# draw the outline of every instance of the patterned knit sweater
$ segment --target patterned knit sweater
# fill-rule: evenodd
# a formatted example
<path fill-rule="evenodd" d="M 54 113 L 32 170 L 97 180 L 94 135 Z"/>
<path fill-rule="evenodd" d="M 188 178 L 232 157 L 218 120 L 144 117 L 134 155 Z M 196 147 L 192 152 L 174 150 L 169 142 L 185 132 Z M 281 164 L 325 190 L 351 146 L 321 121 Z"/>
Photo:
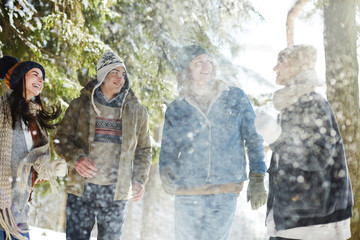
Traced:
<path fill-rule="evenodd" d="M 97 171 L 95 176 L 91 178 L 87 179 L 87 181 L 94 184 L 103 185 L 107 185 L 116 184 L 117 180 L 122 139 L 122 123 L 120 117 L 120 107 L 113 107 L 105 106 L 96 102 L 95 101 L 96 107 L 101 111 L 101 116 L 96 117 L 96 124 L 95 131 L 94 142 L 91 147 L 90 152 L 90 157 L 95 163 L 97 167 Z"/>

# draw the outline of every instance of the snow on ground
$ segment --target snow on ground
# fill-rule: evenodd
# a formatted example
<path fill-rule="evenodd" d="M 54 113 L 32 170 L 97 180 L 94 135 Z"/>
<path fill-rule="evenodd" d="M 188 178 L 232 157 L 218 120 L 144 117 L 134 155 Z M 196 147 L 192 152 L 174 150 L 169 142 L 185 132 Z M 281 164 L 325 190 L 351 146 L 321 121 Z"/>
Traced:
<path fill-rule="evenodd" d="M 30 239 L 35 240 L 65 240 L 66 236 L 65 237 L 65 233 L 42 228 L 31 226 L 30 229 Z M 89 240 L 95 240 L 97 239 L 93 237 Z"/>
<path fill-rule="evenodd" d="M 150 223 L 150 230 L 153 233 L 144 232 L 145 230 L 141 228 L 142 224 L 142 219 L 144 215 L 143 210 L 144 200 L 134 203 L 129 201 L 129 206 L 128 213 L 123 232 L 122 240 L 174 240 L 174 220 L 173 222 L 174 211 L 173 206 L 174 196 L 165 193 L 161 188 L 158 173 L 155 177 L 155 188 L 159 188 L 157 192 L 155 189 L 151 190 L 157 193 L 157 199 L 156 203 L 153 207 L 154 211 L 154 215 Z M 60 207 L 65 203 L 65 199 L 54 194 L 50 194 L 45 196 L 38 196 L 34 198 L 32 203 L 31 226 L 30 236 L 31 240 L 65 240 L 65 236 L 64 229 L 56 224 L 60 222 L 65 210 Z M 245 185 L 238 199 L 237 208 L 229 240 L 264 240 L 268 239 L 266 235 L 265 219 L 266 207 L 264 206 L 255 211 L 251 210 L 250 203 L 246 201 L 246 191 L 248 182 L 245 182 Z M 96 240 L 96 229 L 95 231 L 91 240 Z M 51 228 L 59 231 L 48 230 Z M 268 186 L 267 179 L 265 186 Z M 153 235 L 151 238 L 149 235 Z"/>
<path fill-rule="evenodd" d="M 237 209 L 229 240 L 236 240 L 240 239 L 245 240 L 263 240 L 267 239 L 266 235 L 265 218 L 266 207 L 264 206 L 255 211 L 251 210 L 250 203 L 246 202 L 246 185 L 238 200 Z M 156 239 L 161 240 L 170 240 L 174 239 L 174 235 L 173 231 L 174 227 L 173 222 L 173 197 L 162 192 L 161 196 L 162 200 L 156 207 L 157 214 L 156 225 L 154 225 L 157 234 Z M 65 240 L 65 233 L 33 226 L 30 226 L 30 238 L 33 240 Z M 136 227 L 129 229 L 126 224 L 122 240 L 149 240 L 141 237 L 141 229 Z M 132 212 L 131 216 L 135 222 L 141 224 L 137 222 L 141 216 L 142 203 L 138 204 L 131 204 Z M 92 237 L 91 240 L 96 240 L 96 237 Z"/>
<path fill-rule="evenodd" d="M 31 226 L 30 229 L 30 239 L 39 240 L 64 240 L 65 238 L 65 233 L 57 232 L 52 230 L 35 227 Z"/>
<path fill-rule="evenodd" d="M 143 210 L 144 204 L 147 201 L 141 200 L 138 202 L 129 202 L 127 218 L 126 218 L 122 240 L 174 240 L 174 210 L 173 208 L 174 196 L 165 193 L 161 186 L 161 182 L 158 172 L 158 166 L 154 165 L 151 172 L 152 176 L 148 183 L 144 197 L 149 200 L 149 194 L 153 193 L 152 197 L 156 200 L 151 209 L 153 212 L 147 223 L 147 229 L 142 228 L 144 222 L 143 219 L 145 214 Z M 30 221 L 31 229 L 30 234 L 31 240 L 65 240 L 65 214 L 66 196 L 64 186 L 62 186 L 59 195 L 55 194 L 49 194 L 41 196 L 36 195 L 31 202 Z M 265 222 L 266 206 L 262 206 L 259 210 L 252 211 L 250 203 L 246 201 L 246 193 L 248 181 L 246 181 L 243 189 L 238 199 L 237 208 L 230 235 L 229 240 L 267 240 Z M 265 158 L 265 162 L 268 167 L 271 157 L 271 151 L 266 151 Z M 93 230 L 91 240 L 96 240 L 96 229 Z M 265 183 L 265 187 L 267 191 L 268 179 L 266 174 Z"/>

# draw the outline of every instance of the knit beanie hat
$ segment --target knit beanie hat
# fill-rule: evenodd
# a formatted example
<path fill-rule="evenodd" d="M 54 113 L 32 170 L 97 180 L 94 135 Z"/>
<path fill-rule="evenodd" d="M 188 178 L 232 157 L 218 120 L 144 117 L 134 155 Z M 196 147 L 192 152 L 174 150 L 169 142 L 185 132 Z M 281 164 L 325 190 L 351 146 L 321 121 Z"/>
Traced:
<path fill-rule="evenodd" d="M 43 76 L 43 80 L 45 80 L 45 71 L 43 67 L 43 66 L 36 62 L 30 61 L 25 61 L 19 62 L 16 58 L 9 56 L 5 56 L 1 58 L 0 59 L 0 79 L 5 79 L 5 82 L 8 88 L 13 89 L 17 88 L 16 87 L 21 81 L 27 72 L 34 68 L 39 68 L 42 72 Z"/>
<path fill-rule="evenodd" d="M 125 72 L 125 83 L 123 87 L 124 88 L 129 88 L 129 83 L 126 71 L 126 67 L 124 63 L 120 57 L 111 50 L 107 49 L 99 60 L 97 64 L 97 83 L 93 89 L 92 94 L 92 103 L 94 107 L 95 111 L 99 116 L 100 112 L 96 107 L 94 101 L 94 94 L 96 89 L 101 86 L 106 76 L 110 71 L 119 66 L 124 68 Z"/>
<path fill-rule="evenodd" d="M 297 67 L 305 71 L 306 70 L 314 70 L 317 58 L 317 52 L 316 50 L 313 46 L 309 45 L 304 44 L 300 45 L 294 45 L 290 46 L 279 52 L 278 56 L 278 60 L 282 59 L 291 63 L 291 66 Z"/>
<path fill-rule="evenodd" d="M 177 71 L 181 71 L 188 67 L 189 63 L 196 57 L 202 54 L 207 54 L 205 55 L 211 56 L 208 51 L 201 46 L 197 45 L 187 45 L 189 46 L 182 47 L 179 51 L 177 57 Z"/>
<path fill-rule="evenodd" d="M 120 58 L 119 56 L 109 49 L 107 49 L 99 60 L 97 64 L 97 77 L 98 85 L 100 86 L 104 80 L 107 74 L 113 69 L 120 66 L 124 68 L 126 72 L 126 68 L 124 63 Z"/>

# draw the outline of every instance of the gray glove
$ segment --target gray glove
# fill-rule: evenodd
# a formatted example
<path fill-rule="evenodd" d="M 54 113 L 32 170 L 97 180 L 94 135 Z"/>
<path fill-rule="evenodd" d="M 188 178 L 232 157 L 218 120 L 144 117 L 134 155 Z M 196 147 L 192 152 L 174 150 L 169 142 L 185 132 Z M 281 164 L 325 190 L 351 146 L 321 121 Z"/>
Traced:
<path fill-rule="evenodd" d="M 265 175 L 261 173 L 254 173 L 250 172 L 249 175 L 249 180 L 250 180 L 247 191 L 247 201 L 251 201 L 251 206 L 252 210 L 256 210 L 257 209 L 266 203 L 267 199 L 267 194 L 265 190 L 264 183 L 264 179 Z"/>

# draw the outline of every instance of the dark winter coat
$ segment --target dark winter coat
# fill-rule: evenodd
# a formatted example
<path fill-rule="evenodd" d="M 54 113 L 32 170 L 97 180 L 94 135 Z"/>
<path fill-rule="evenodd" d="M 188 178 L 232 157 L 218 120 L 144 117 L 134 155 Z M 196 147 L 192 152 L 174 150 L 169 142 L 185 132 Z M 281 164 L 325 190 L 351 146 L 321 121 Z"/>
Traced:
<path fill-rule="evenodd" d="M 151 145 L 147 111 L 139 102 L 131 90 L 130 90 L 126 97 L 123 105 L 122 120 L 122 136 L 121 155 L 119 161 L 118 177 L 114 200 L 123 200 L 131 198 L 131 185 L 133 180 L 143 184 L 147 183 L 151 160 Z M 69 175 L 66 187 L 66 192 L 79 196 L 83 193 L 84 189 L 85 178 L 79 175 L 74 167 L 74 165 L 80 156 L 89 156 L 91 146 L 94 140 L 96 115 L 91 103 L 91 93 L 96 81 L 92 81 L 81 92 L 81 96 L 71 102 L 57 131 L 54 142 L 54 147 L 57 154 L 61 157 L 65 159 L 69 166 Z"/>
<path fill-rule="evenodd" d="M 197 108 L 182 97 L 172 102 L 166 110 L 161 149 L 159 162 L 160 172 L 163 182 L 169 182 L 176 189 L 201 186 L 206 184 L 213 185 L 217 184 L 238 183 L 247 180 L 246 166 L 247 164 L 245 154 L 247 152 L 251 172 L 265 173 L 266 167 L 264 160 L 263 138 L 256 133 L 254 125 L 254 119 L 255 115 L 251 105 L 246 95 L 241 89 L 234 87 L 230 87 L 223 92 L 210 107 L 207 116 Z M 169 177 L 164 174 L 164 169 L 171 172 L 172 179 L 164 179 Z"/>
<path fill-rule="evenodd" d="M 269 173 L 269 193 L 267 205 L 268 214 L 273 208 L 276 230 L 290 229 L 290 228 L 335 222 L 343 220 L 352 216 L 352 208 L 353 204 L 351 187 L 343 145 L 339 129 L 333 112 L 328 102 L 318 94 L 313 92 L 304 95 L 294 104 L 281 111 L 280 117 L 282 133 L 279 139 L 270 146 L 273 151 Z"/>

